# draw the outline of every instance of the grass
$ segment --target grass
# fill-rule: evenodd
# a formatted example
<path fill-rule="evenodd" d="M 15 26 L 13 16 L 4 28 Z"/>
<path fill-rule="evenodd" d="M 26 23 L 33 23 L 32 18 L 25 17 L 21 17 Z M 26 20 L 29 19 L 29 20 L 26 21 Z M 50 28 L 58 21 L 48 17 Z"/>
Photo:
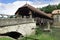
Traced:
<path fill-rule="evenodd" d="M 34 39 L 39 40 L 55 40 L 54 37 L 51 36 L 47 34 L 42 33 L 44 34 L 32 35 L 26 38 L 21 39 L 24 40 L 36 40 Z"/>
<path fill-rule="evenodd" d="M 56 27 L 54 27 L 53 30 L 52 35 L 55 39 L 56 40 L 60 40 L 60 28 Z"/>
<path fill-rule="evenodd" d="M 43 34 L 37 37 L 39 40 L 54 40 L 54 38 L 53 38 L 49 35 Z"/>
<path fill-rule="evenodd" d="M 13 40 L 10 38 L 3 37 L 1 38 L 0 39 L 1 40 Z"/>

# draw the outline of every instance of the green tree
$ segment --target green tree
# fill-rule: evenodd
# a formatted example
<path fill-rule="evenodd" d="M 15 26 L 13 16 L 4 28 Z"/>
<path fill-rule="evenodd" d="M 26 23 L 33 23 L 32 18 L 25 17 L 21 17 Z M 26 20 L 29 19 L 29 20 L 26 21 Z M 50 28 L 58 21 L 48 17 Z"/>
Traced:
<path fill-rule="evenodd" d="M 60 9 L 60 4 L 58 4 L 57 9 Z"/>
<path fill-rule="evenodd" d="M 49 5 L 40 9 L 41 10 L 47 13 L 53 13 L 51 12 L 57 8 L 57 6 L 55 5 Z"/>

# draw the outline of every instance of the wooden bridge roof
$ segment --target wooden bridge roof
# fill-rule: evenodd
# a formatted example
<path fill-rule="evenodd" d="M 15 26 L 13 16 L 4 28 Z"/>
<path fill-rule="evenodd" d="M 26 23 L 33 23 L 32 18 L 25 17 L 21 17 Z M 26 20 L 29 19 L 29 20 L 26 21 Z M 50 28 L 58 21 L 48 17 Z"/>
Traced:
<path fill-rule="evenodd" d="M 16 12 L 17 13 L 15 13 L 16 15 L 20 8 L 22 8 L 27 7 L 33 11 L 38 13 L 39 14 L 51 19 L 53 19 L 51 17 L 44 12 L 36 8 L 35 8 L 32 6 L 28 4 L 25 4 L 25 5 L 19 8 Z"/>

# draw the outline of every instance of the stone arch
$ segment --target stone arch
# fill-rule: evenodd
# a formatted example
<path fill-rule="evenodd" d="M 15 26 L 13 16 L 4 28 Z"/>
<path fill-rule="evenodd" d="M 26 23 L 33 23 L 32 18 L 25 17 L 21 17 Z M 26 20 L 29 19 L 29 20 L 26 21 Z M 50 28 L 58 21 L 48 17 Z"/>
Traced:
<path fill-rule="evenodd" d="M 0 35 L 1 36 L 8 36 L 12 38 L 17 39 L 20 37 L 24 37 L 23 36 L 21 33 L 14 31 L 10 31 L 12 32 L 8 32 L 1 34 Z"/>

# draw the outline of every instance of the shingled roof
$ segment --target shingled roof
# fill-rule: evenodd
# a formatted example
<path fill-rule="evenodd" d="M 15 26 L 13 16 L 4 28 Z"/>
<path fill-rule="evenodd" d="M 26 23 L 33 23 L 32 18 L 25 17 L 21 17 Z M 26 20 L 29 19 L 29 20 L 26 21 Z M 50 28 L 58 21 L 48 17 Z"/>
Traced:
<path fill-rule="evenodd" d="M 51 17 L 44 12 L 28 4 L 25 4 L 25 5 L 19 8 L 16 12 L 15 15 L 19 10 L 21 8 L 27 7 L 35 12 L 36 12 L 41 15 L 45 16 L 51 19 L 53 19 Z"/>

